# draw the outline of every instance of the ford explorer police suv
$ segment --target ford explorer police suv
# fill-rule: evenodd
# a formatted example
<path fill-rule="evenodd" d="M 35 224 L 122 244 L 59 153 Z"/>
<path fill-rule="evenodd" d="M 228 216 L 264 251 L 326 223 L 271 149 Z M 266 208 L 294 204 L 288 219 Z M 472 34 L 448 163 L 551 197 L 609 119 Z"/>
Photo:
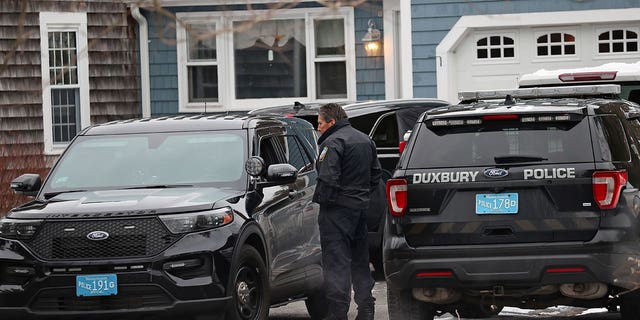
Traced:
<path fill-rule="evenodd" d="M 313 126 L 302 119 L 260 116 L 206 115 L 202 114 L 120 121 L 89 127 L 74 138 L 42 184 L 36 174 L 24 174 L 10 184 L 16 192 L 36 196 L 32 201 L 12 210 L 0 222 L 0 319 L 93 319 L 100 317 L 111 319 L 136 318 L 207 319 L 266 320 L 270 305 L 277 305 L 304 298 L 312 319 L 321 319 L 326 315 L 318 224 L 319 205 L 312 201 L 317 175 L 314 164 L 317 151 Z"/>
<path fill-rule="evenodd" d="M 461 93 L 461 104 L 434 109 L 423 114 L 415 126 L 393 177 L 386 185 L 391 215 L 385 225 L 383 252 L 390 319 L 428 319 L 445 312 L 470 318 L 491 317 L 507 306 L 535 309 L 558 305 L 620 309 L 623 320 L 637 319 L 640 312 L 640 216 L 640 106 L 617 98 L 620 90 L 617 85 L 557 88 L 539 88 Z"/>

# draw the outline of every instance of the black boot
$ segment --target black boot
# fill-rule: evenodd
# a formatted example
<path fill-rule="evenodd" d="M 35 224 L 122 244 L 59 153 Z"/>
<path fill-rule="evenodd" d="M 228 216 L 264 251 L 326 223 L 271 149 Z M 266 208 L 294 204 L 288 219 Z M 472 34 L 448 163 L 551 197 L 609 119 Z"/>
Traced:
<path fill-rule="evenodd" d="M 375 306 L 374 304 L 366 304 L 362 306 L 358 306 L 358 312 L 356 317 L 355 320 L 374 320 Z"/>

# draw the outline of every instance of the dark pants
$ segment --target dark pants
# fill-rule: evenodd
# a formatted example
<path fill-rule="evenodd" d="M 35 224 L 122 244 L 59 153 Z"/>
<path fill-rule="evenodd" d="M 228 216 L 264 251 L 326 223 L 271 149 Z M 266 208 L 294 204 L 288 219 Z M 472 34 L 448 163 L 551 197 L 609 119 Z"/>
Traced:
<path fill-rule="evenodd" d="M 330 314 L 337 319 L 346 319 L 350 303 L 351 283 L 353 284 L 354 294 L 354 299 L 358 306 L 373 305 L 375 300 L 371 292 L 375 282 L 370 273 L 366 217 L 367 210 L 353 209 L 337 206 L 328 207 L 321 206 L 318 220 L 322 247 L 322 260 L 326 294 Z"/>

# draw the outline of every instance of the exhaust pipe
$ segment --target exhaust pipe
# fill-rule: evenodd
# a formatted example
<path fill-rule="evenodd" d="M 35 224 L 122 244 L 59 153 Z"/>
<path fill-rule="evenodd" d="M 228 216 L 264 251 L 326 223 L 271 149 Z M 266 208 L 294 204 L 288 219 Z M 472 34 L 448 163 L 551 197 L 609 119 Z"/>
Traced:
<path fill-rule="evenodd" d="M 437 304 L 449 304 L 458 301 L 461 297 L 461 293 L 453 289 L 449 288 L 415 288 L 412 290 L 413 296 L 415 299 L 420 301 Z"/>
<path fill-rule="evenodd" d="M 560 285 L 560 292 L 565 296 L 571 298 L 590 300 L 601 298 L 607 294 L 608 290 L 608 286 L 603 283 L 569 283 Z"/>

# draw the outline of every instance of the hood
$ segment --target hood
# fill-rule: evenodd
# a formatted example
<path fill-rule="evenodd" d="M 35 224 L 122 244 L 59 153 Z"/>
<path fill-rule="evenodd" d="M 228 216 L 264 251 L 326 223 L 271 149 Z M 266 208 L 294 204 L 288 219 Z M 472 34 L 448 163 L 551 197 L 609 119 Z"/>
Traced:
<path fill-rule="evenodd" d="M 45 202 L 36 202 L 13 210 L 8 216 L 15 218 L 29 218 L 33 219 L 60 218 L 110 217 L 137 216 L 198 211 L 211 209 L 217 201 L 226 200 L 244 194 L 236 190 L 227 190 L 216 188 L 200 188 L 186 187 L 184 188 L 154 189 L 117 190 L 77 192 L 59 194 Z"/>

